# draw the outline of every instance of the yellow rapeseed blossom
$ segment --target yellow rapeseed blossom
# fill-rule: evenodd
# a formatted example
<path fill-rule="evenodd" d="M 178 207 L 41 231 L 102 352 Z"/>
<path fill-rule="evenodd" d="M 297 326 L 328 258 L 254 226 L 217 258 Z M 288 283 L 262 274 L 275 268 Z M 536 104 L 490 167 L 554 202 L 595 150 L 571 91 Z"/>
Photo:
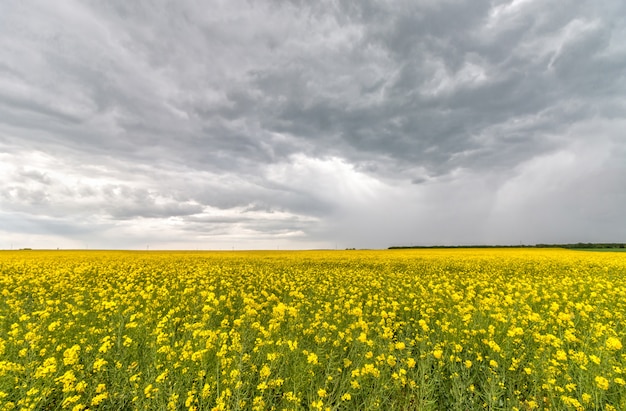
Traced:
<path fill-rule="evenodd" d="M 80 395 L 72 395 L 72 396 L 65 397 L 61 404 L 61 406 L 65 408 L 69 408 L 71 406 L 73 407 L 74 404 L 80 400 Z"/>
<path fill-rule="evenodd" d="M 622 345 L 621 340 L 615 337 L 608 337 L 606 341 L 605 345 L 607 349 L 614 351 L 620 350 L 622 349 Z"/>
<path fill-rule="evenodd" d="M 578 411 L 583 411 L 584 409 L 583 405 L 576 399 L 574 398 L 563 395 L 561 398 L 562 402 L 568 407 L 569 407 L 573 408 Z"/>
<path fill-rule="evenodd" d="M 565 351 L 563 350 L 558 350 L 556 353 L 556 359 L 560 361 L 566 361 L 567 359 L 567 355 Z"/>
<path fill-rule="evenodd" d="M 73 370 L 68 370 L 61 376 L 54 380 L 60 383 L 63 385 L 62 391 L 66 393 L 74 391 L 75 387 L 76 386 L 74 386 L 77 380 Z"/>
<path fill-rule="evenodd" d="M 259 373 L 259 376 L 262 378 L 268 378 L 271 373 L 270 367 L 266 365 L 264 365 L 261 369 Z"/>
<path fill-rule="evenodd" d="M 90 403 L 93 406 L 97 406 L 99 405 L 108 398 L 108 393 L 104 392 L 105 393 L 98 394 L 94 397 L 92 399 Z"/>
<path fill-rule="evenodd" d="M 350 408 L 401 410 L 419 408 L 480 410 L 484 409 L 622 409 L 626 401 L 626 381 L 623 325 L 626 321 L 626 254 L 526 248 L 522 249 L 472 249 L 221 252 L 23 251 L 0 251 L 0 353 L 0 409 L 148 409 L 191 410 L 332 408 L 349 401 Z"/>
<path fill-rule="evenodd" d="M 608 390 L 609 386 L 609 380 L 604 377 L 600 376 L 596 376 L 595 379 L 595 380 L 597 387 L 603 390 Z"/>
<path fill-rule="evenodd" d="M 93 371 L 95 372 L 99 372 L 108 362 L 105 360 L 101 358 L 98 358 L 94 361 L 93 366 Z"/>
<path fill-rule="evenodd" d="M 318 356 L 314 353 L 309 353 L 307 357 L 307 362 L 311 364 L 318 364 Z"/>
<path fill-rule="evenodd" d="M 63 354 L 63 363 L 66 365 L 70 365 L 77 364 L 79 360 L 79 355 L 81 348 L 79 345 L 75 345 L 70 348 L 66 349 Z"/>

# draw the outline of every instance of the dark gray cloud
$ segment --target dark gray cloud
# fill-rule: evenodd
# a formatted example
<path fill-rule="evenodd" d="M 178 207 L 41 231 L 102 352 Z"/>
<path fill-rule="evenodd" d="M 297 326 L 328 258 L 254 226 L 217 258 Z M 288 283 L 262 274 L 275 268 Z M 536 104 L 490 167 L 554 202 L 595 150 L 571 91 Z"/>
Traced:
<path fill-rule="evenodd" d="M 620 1 L 375 1 L 303 2 L 298 1 L 164 2 L 22 2 L 10 0 L 0 4 L 0 184 L 0 211 L 14 221 L 1 227 L 4 237 L 45 246 L 46 238 L 71 246 L 83 246 L 87 234 L 100 247 L 143 247 L 147 241 L 158 247 L 330 247 L 335 246 L 379 247 L 404 243 L 501 243 L 567 241 L 622 241 L 626 147 L 623 137 L 626 91 L 626 5 Z"/>

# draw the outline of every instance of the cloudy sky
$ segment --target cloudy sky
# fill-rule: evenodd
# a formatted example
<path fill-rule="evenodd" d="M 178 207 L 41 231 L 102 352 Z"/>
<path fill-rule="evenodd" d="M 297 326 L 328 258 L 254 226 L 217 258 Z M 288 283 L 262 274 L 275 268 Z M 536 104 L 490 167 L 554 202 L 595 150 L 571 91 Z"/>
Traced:
<path fill-rule="evenodd" d="M 42 1 L 2 0 L 0 10 L 0 248 L 255 249 L 334 248 L 442 244 L 517 244 L 626 241 L 626 3 L 622 0 L 478 0 L 190 1 Z"/>

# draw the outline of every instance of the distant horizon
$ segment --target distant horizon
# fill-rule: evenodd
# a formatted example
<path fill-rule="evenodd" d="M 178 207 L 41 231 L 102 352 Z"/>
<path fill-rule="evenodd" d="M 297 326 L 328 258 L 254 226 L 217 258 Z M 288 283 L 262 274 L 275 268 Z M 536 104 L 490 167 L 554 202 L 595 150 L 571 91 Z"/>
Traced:
<path fill-rule="evenodd" d="M 28 247 L 5 249 L 0 249 L 0 251 L 140 251 L 144 252 L 148 251 L 179 251 L 183 252 L 210 251 L 353 251 L 382 250 L 405 249 L 435 249 L 458 248 L 574 248 L 622 248 L 626 247 L 626 241 L 624 242 L 605 242 L 593 243 L 583 242 L 560 244 L 536 243 L 538 244 L 459 244 L 455 245 L 451 244 L 443 245 L 397 245 L 384 248 L 355 248 L 351 247 L 343 248 L 313 248 L 257 249 L 218 248 L 212 249 L 207 248 L 185 249 L 172 249 L 150 248 L 141 249 L 121 248 L 34 248 Z"/>

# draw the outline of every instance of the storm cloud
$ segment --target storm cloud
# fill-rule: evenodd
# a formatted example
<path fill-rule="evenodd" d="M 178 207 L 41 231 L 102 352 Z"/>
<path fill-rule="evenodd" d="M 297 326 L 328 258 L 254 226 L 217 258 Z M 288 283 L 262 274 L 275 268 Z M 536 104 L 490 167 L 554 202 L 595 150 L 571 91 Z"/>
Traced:
<path fill-rule="evenodd" d="M 626 138 L 626 4 L 620 0 L 408 1 L 161 1 L 57 2 L 8 0 L 0 4 L 0 223 L 1 247 L 167 248 L 330 248 L 441 244 L 516 244 L 626 241 Z"/>

